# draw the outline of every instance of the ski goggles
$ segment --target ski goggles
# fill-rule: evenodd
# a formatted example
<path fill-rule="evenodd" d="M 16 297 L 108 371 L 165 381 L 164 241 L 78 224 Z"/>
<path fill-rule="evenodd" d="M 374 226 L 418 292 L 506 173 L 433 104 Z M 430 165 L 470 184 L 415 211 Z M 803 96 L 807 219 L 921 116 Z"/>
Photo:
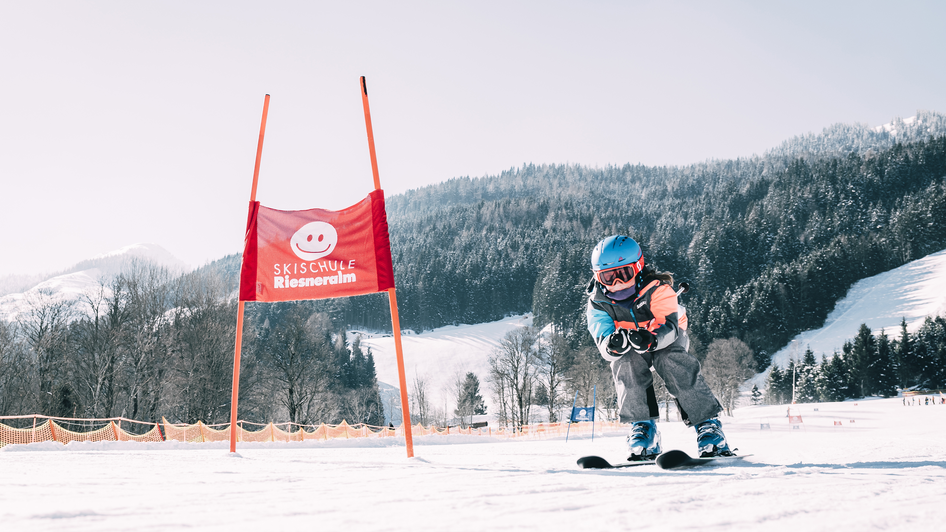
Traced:
<path fill-rule="evenodd" d="M 606 286 L 611 286 L 619 282 L 627 283 L 633 281 L 637 275 L 643 268 L 643 257 L 634 263 L 604 270 L 594 272 L 595 278 L 602 284 Z"/>

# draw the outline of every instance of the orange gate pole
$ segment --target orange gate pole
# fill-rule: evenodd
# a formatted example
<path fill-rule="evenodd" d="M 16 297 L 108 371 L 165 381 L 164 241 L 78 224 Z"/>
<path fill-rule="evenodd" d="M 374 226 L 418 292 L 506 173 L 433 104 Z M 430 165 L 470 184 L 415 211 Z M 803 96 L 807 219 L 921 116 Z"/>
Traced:
<path fill-rule="evenodd" d="M 241 349 L 244 311 L 244 303 L 241 299 L 238 303 L 238 311 L 235 342 L 231 404 L 230 439 L 230 453 L 236 453 L 237 430 L 236 430 L 238 406 Z M 250 199 L 251 204 L 256 200 L 256 195 L 263 143 L 270 99 L 270 94 L 265 94 L 264 102 L 252 185 Z"/>
<path fill-rule="evenodd" d="M 408 397 L 401 339 L 401 334 L 399 320 L 395 287 L 390 287 L 388 291 L 393 333 L 394 337 L 402 408 L 402 421 L 405 428 L 405 440 L 408 458 L 413 457 L 413 446 Z M 360 81 L 370 156 L 375 190 L 381 189 L 378 167 L 368 100 L 365 77 L 361 76 Z"/>

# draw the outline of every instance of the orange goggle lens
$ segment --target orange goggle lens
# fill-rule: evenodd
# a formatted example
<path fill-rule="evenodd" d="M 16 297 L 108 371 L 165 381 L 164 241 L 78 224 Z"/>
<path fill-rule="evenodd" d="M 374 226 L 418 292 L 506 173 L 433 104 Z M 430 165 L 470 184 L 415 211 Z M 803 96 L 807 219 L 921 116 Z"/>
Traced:
<path fill-rule="evenodd" d="M 631 282 L 640 270 L 636 267 L 638 263 L 632 264 L 595 272 L 596 279 L 602 284 L 606 286 L 610 286 L 618 282 Z"/>
<path fill-rule="evenodd" d="M 617 282 L 629 282 L 634 276 L 633 268 L 629 266 L 621 266 L 623 267 L 596 272 L 596 276 L 599 282 L 608 286 L 615 284 Z"/>

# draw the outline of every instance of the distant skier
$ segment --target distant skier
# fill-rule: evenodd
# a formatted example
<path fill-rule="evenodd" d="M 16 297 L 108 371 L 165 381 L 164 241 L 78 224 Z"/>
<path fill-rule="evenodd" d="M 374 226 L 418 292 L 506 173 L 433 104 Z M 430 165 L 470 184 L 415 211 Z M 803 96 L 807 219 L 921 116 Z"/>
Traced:
<path fill-rule="evenodd" d="M 603 358 L 610 362 L 618 399 L 620 422 L 633 423 L 628 438 L 629 461 L 654 459 L 661 451 L 656 422 L 659 412 L 653 385 L 652 366 L 665 381 L 679 408 L 685 424 L 696 428 L 699 453 L 702 457 L 732 455 L 717 417 L 723 408 L 701 376 L 699 362 L 688 353 L 687 320 L 685 310 L 678 303 L 671 274 L 645 267 L 641 249 L 636 241 L 626 236 L 615 235 L 602 240 L 593 250 L 591 260 L 594 277 L 588 288 L 587 318 L 588 328 Z"/>

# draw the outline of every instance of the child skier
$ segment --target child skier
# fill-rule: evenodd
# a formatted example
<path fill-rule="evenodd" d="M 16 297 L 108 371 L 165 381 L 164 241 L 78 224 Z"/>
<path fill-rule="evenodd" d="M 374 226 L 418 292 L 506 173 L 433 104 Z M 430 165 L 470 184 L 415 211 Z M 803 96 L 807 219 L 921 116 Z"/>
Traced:
<path fill-rule="evenodd" d="M 593 250 L 591 260 L 594 277 L 588 288 L 587 318 L 588 328 L 603 358 L 610 362 L 617 395 L 620 422 L 632 424 L 628 440 L 629 460 L 653 460 L 661 451 L 656 424 L 659 414 L 650 367 L 662 377 L 679 408 L 685 424 L 696 428 L 699 453 L 703 457 L 732 455 L 717 416 L 722 408 L 701 375 L 699 362 L 687 352 L 688 344 L 686 311 L 678 303 L 671 275 L 645 266 L 641 248 L 636 241 L 626 236 L 617 235 L 601 240 Z"/>

